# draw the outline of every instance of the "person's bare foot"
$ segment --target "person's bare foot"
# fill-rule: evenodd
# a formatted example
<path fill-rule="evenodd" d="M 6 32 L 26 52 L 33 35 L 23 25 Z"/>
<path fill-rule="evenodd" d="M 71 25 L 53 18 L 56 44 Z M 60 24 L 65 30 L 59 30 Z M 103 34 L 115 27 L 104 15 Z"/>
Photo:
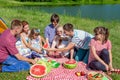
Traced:
<path fill-rule="evenodd" d="M 111 71 L 107 71 L 107 75 L 111 76 L 110 75 L 113 73 Z"/>

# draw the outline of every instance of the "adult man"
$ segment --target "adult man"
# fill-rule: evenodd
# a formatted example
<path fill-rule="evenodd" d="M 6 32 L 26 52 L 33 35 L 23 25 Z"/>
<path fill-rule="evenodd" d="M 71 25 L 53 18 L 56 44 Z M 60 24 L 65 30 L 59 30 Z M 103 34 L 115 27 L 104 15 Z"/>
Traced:
<path fill-rule="evenodd" d="M 16 37 L 14 37 L 21 33 L 23 27 L 21 21 L 17 20 L 13 20 L 11 23 L 11 29 L 8 29 L 3 32 L 0 36 L 0 63 L 2 63 L 2 67 L 1 71 L 4 72 L 13 72 L 25 70 L 29 70 L 30 66 L 31 65 L 27 62 L 33 63 L 31 64 L 35 64 L 35 61 L 33 59 L 29 59 L 22 56 L 18 53 L 18 51 L 15 46 L 16 41 Z"/>
<path fill-rule="evenodd" d="M 75 49 L 73 48 L 77 49 L 74 51 L 76 51 L 75 60 L 80 61 L 84 61 L 82 62 L 88 63 L 89 50 L 89 46 L 88 46 L 90 41 L 93 36 L 93 35 L 90 34 L 84 31 L 80 30 L 73 29 L 73 25 L 69 23 L 68 23 L 63 26 L 64 32 L 64 34 L 71 37 L 71 42 L 69 43 L 67 47 L 59 49 L 46 49 L 49 51 L 66 51 L 71 49 Z M 73 54 L 69 54 L 72 56 L 73 56 Z"/>

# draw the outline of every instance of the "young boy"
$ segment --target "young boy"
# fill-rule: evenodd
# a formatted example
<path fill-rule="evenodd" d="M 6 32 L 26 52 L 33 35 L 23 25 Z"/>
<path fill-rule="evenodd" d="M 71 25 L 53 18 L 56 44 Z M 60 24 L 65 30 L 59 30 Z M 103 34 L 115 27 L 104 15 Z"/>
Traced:
<path fill-rule="evenodd" d="M 26 58 L 22 56 L 18 53 L 18 50 L 17 50 L 15 45 L 16 41 L 16 37 L 14 37 L 21 33 L 23 27 L 21 21 L 19 20 L 13 20 L 11 23 L 11 29 L 8 29 L 3 32 L 0 37 L 0 63 L 3 65 L 2 68 L 0 68 L 1 71 L 4 72 L 15 72 L 24 70 L 28 70 L 30 69 L 30 65 L 29 63 L 35 64 L 36 63 L 35 60 Z"/>
<path fill-rule="evenodd" d="M 45 35 L 46 41 L 49 45 L 49 47 L 51 47 L 54 37 L 56 33 L 56 26 L 58 25 L 59 21 L 59 16 L 56 14 L 52 14 L 51 19 L 51 24 L 46 27 L 44 31 Z"/>

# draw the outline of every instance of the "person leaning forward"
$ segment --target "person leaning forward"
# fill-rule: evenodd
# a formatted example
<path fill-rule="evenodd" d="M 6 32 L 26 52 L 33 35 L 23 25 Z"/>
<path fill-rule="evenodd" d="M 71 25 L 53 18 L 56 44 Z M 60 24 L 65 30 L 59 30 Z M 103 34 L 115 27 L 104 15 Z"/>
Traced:
<path fill-rule="evenodd" d="M 67 36 L 71 37 L 71 41 L 65 48 L 55 49 L 49 48 L 45 50 L 52 51 L 67 51 L 75 48 L 76 49 L 75 52 L 76 50 L 75 59 L 77 61 L 82 61 L 87 64 L 88 63 L 89 51 L 89 46 L 88 46 L 91 39 L 92 37 L 93 39 L 93 35 L 92 35 L 89 33 L 82 30 L 80 30 L 74 29 L 72 24 L 68 23 L 63 26 L 64 34 Z M 73 54 L 69 54 L 72 56 L 73 56 Z"/>
<path fill-rule="evenodd" d="M 2 64 L 1 71 L 4 72 L 16 72 L 24 70 L 28 70 L 30 69 L 30 65 L 29 63 L 35 64 L 36 63 L 35 60 L 26 58 L 22 56 L 18 53 L 18 51 L 15 46 L 16 41 L 16 37 L 15 36 L 19 35 L 22 30 L 23 27 L 21 21 L 19 20 L 13 20 L 11 23 L 11 29 L 8 29 L 3 32 L 0 37 L 0 63 Z"/>

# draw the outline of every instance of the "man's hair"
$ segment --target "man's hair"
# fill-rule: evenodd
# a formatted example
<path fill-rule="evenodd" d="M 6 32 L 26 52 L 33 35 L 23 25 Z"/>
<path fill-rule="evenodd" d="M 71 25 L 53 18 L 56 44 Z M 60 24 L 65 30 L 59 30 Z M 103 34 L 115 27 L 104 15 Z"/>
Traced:
<path fill-rule="evenodd" d="M 73 25 L 69 23 L 68 23 L 64 25 L 63 28 L 64 30 L 69 31 L 73 31 Z"/>
<path fill-rule="evenodd" d="M 14 28 L 18 27 L 22 26 L 22 22 L 19 20 L 16 19 L 12 21 L 11 24 L 11 29 L 16 29 Z"/>
<path fill-rule="evenodd" d="M 57 22 L 58 24 L 59 20 L 59 16 L 58 15 L 54 13 L 55 14 L 52 14 L 51 18 L 51 22 Z"/>

